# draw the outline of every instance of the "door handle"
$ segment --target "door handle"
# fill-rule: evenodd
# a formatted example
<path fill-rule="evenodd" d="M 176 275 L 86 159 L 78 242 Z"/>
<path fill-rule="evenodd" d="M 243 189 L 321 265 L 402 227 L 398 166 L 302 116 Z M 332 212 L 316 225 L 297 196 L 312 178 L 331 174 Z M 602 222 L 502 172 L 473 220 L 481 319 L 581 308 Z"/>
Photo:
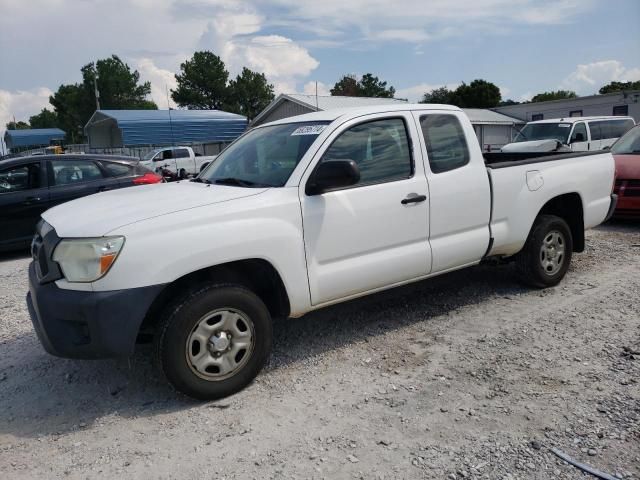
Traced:
<path fill-rule="evenodd" d="M 406 205 L 412 203 L 419 203 L 423 202 L 427 199 L 426 195 L 420 195 L 410 194 L 410 196 L 407 196 L 405 199 L 401 200 L 401 204 Z"/>
<path fill-rule="evenodd" d="M 40 197 L 27 197 L 23 202 L 23 204 L 28 205 L 32 204 L 33 203 L 39 202 L 41 199 Z"/>

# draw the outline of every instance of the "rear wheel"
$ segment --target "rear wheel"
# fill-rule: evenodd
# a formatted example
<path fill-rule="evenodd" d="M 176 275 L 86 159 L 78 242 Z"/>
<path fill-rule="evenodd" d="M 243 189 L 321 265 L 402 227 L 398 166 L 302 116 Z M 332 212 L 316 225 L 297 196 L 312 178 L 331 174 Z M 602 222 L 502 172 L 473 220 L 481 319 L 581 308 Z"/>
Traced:
<path fill-rule="evenodd" d="M 182 179 L 186 179 L 187 175 L 187 174 L 185 169 L 180 169 L 179 174 L 179 178 Z"/>
<path fill-rule="evenodd" d="M 559 217 L 551 215 L 541 215 L 536 220 L 523 249 L 516 257 L 516 262 L 519 275 L 523 282 L 534 287 L 542 288 L 557 285 L 565 275 L 571 262 L 573 246 L 571 230 L 565 220 Z"/>
<path fill-rule="evenodd" d="M 210 400 L 227 396 L 237 392 L 250 383 L 262 368 L 270 353 L 272 338 L 272 327 L 270 315 L 264 303 L 251 291 L 241 286 L 229 285 L 210 285 L 191 292 L 167 310 L 156 339 L 156 357 L 161 369 L 170 383 L 178 390 L 192 397 L 203 400 Z"/>

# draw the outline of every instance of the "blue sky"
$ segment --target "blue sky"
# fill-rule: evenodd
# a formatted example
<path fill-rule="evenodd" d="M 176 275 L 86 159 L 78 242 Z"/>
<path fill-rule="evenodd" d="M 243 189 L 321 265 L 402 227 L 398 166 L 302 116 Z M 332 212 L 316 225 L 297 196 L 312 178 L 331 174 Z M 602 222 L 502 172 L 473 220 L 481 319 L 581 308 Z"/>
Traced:
<path fill-rule="evenodd" d="M 62 83 L 80 81 L 79 67 L 94 59 L 117 53 L 153 85 L 152 96 L 161 107 L 166 109 L 165 85 L 171 88 L 180 63 L 198 49 L 209 49 L 223 57 L 233 75 L 244 66 L 264 72 L 280 93 L 311 91 L 318 80 L 321 93 L 326 92 L 343 73 L 372 73 L 394 85 L 400 97 L 416 100 L 430 88 L 483 78 L 499 85 L 505 98 L 520 100 L 542 91 L 563 88 L 572 89 L 583 95 L 596 93 L 600 86 L 613 80 L 640 80 L 640 0 L 354 0 L 261 0 L 0 0 L 0 130 L 9 118 L 26 119 L 48 104 L 48 97 Z"/>

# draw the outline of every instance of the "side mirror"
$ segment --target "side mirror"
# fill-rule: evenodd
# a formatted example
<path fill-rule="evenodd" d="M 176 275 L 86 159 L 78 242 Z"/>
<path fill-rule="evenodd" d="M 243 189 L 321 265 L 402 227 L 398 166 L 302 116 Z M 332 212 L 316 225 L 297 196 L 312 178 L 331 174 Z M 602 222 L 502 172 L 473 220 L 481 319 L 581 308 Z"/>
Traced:
<path fill-rule="evenodd" d="M 576 133 L 573 139 L 572 138 L 572 143 L 577 142 L 583 142 L 585 141 L 583 133 Z"/>
<path fill-rule="evenodd" d="M 319 195 L 329 190 L 346 187 L 356 184 L 360 179 L 360 174 L 359 169 L 354 160 L 330 160 L 321 162 L 307 183 L 305 191 L 308 196 Z"/>

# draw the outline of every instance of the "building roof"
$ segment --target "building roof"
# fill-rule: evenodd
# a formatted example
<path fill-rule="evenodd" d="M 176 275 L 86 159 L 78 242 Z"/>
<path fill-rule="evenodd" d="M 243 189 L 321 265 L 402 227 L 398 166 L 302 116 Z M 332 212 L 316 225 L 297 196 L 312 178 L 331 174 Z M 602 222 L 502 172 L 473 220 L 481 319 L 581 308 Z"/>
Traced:
<path fill-rule="evenodd" d="M 258 115 L 254 118 L 253 123 L 257 123 L 262 118 L 267 115 L 280 104 L 285 101 L 289 101 L 300 104 L 313 110 L 330 110 L 344 108 L 372 106 L 387 104 L 407 104 L 407 100 L 391 98 L 370 97 L 334 96 L 318 95 L 320 96 L 301 94 L 280 94 Z"/>
<path fill-rule="evenodd" d="M 534 124 L 543 123 L 575 123 L 581 121 L 608 120 L 630 120 L 635 122 L 633 118 L 628 116 L 582 116 L 578 117 L 560 117 L 551 119 L 547 119 L 532 121 L 526 123 L 536 123 Z"/>
<path fill-rule="evenodd" d="M 467 115 L 473 124 L 481 124 L 504 125 L 524 124 L 525 122 L 516 118 L 505 115 L 491 110 L 481 109 L 463 108 L 464 113 Z"/>
<path fill-rule="evenodd" d="M 85 131 L 90 138 L 93 129 L 98 129 L 104 125 L 116 125 L 121 132 L 123 145 L 175 144 L 180 143 L 230 142 L 239 136 L 246 128 L 248 120 L 244 116 L 217 110 L 97 110 L 92 116 L 85 127 Z"/>
<path fill-rule="evenodd" d="M 36 146 L 49 145 L 52 140 L 60 140 L 64 138 L 66 134 L 63 130 L 56 128 L 48 128 L 46 129 L 30 129 L 6 130 L 4 136 L 5 142 L 8 148 L 14 148 Z"/>

